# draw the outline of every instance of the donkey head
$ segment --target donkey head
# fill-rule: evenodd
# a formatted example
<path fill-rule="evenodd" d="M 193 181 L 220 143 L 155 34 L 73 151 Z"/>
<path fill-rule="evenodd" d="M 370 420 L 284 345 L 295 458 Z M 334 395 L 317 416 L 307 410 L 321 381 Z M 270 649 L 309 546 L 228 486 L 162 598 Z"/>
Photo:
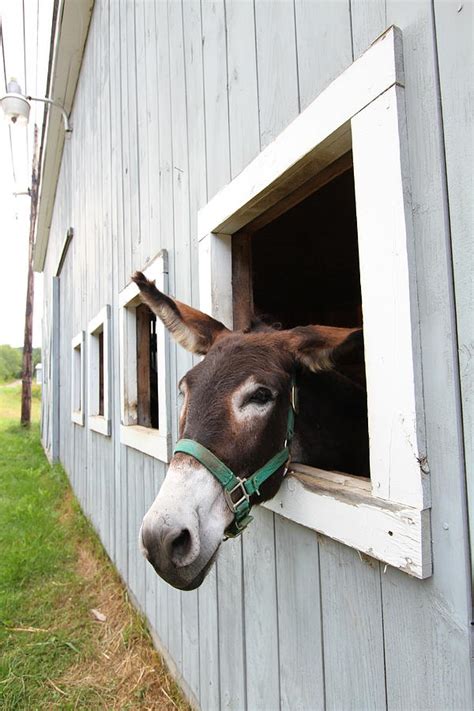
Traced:
<path fill-rule="evenodd" d="M 240 479 L 247 480 L 285 446 L 286 442 L 293 372 L 300 367 L 315 371 L 331 369 L 339 358 L 343 360 L 352 330 L 311 326 L 282 331 L 268 329 L 246 332 L 233 332 L 214 319 L 161 293 L 142 273 L 138 272 L 132 278 L 141 290 L 141 298 L 161 320 L 177 342 L 191 352 L 203 355 L 203 359 L 184 376 L 179 385 L 182 401 L 179 423 L 179 439 L 192 440 L 208 450 Z M 205 577 L 234 518 L 222 485 L 210 471 L 191 454 L 178 452 L 172 457 L 166 477 L 158 495 L 143 520 L 140 537 L 143 552 L 160 576 L 175 587 L 186 590 L 197 588 Z M 275 495 L 287 470 L 284 463 L 250 497 L 250 505 L 261 503 Z"/>

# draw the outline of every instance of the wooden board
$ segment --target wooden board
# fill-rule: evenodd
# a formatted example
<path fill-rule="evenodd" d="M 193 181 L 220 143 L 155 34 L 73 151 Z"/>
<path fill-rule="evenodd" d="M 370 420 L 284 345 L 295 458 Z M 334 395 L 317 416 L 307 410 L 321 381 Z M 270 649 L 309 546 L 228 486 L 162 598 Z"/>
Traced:
<path fill-rule="evenodd" d="M 326 708 L 336 711 L 340 709 L 360 709 L 377 711 L 386 707 L 384 674 L 385 658 L 381 600 L 379 563 L 369 559 L 361 560 L 357 552 L 323 537 L 319 546 L 321 573 L 321 609 L 323 630 L 325 687 L 326 691 Z M 370 660 L 369 664 L 360 664 L 361 659 Z"/>
<path fill-rule="evenodd" d="M 443 125 L 450 226 L 458 343 L 459 373 L 461 389 L 465 458 L 469 505 L 471 548 L 471 569 L 474 577 L 473 555 L 474 549 L 474 462 L 473 448 L 474 428 L 473 414 L 474 408 L 474 371 L 473 364 L 474 342 L 474 316 L 473 312 L 474 296 L 474 249 L 472 236 L 474 231 L 474 211 L 472 197 L 474 193 L 474 130 L 471 116 L 473 99 L 471 78 L 473 73 L 474 61 L 472 38 L 474 27 L 474 8 L 472 3 L 450 3 L 435 1 L 435 14 L 441 100 L 443 115 Z"/>
<path fill-rule="evenodd" d="M 244 598 L 246 667 L 247 700 L 248 708 L 257 711 L 280 708 L 280 675 L 278 653 L 279 649 L 274 526 L 274 515 L 270 512 L 260 508 L 255 510 L 251 526 L 247 529 L 243 543 Z"/>
<path fill-rule="evenodd" d="M 341 73 L 353 62 L 351 30 L 351 4 L 349 0 L 340 0 L 336 2 L 328 2 L 324 0 L 295 0 L 296 42 L 300 104 L 302 110 Z"/>
<path fill-rule="evenodd" d="M 255 30 L 255 8 L 253 3 L 236 0 L 226 0 L 225 7 L 226 15 L 227 63 L 229 114 L 229 133 L 231 177 L 236 175 L 260 152 L 260 141 L 258 87 Z"/>
<path fill-rule="evenodd" d="M 286 521 L 279 516 L 275 516 L 275 541 L 280 673 L 281 708 L 288 711 L 310 709 L 314 711 L 325 708 L 324 675 L 324 662 L 320 579 L 319 548 L 316 534 L 308 529 Z"/>
<path fill-rule="evenodd" d="M 208 199 L 227 183 L 230 177 L 228 138 L 229 132 L 229 115 L 227 89 L 228 76 L 227 71 L 225 9 L 223 0 L 211 1 L 202 3 L 202 28 L 204 88 L 206 138 L 207 182 Z"/>
<path fill-rule="evenodd" d="M 260 143 L 262 148 L 272 142 L 299 112 L 299 100 L 294 10 L 293 2 L 277 2 L 269 3 L 264 0 L 256 0 L 255 6 L 256 49 L 258 80 Z"/>

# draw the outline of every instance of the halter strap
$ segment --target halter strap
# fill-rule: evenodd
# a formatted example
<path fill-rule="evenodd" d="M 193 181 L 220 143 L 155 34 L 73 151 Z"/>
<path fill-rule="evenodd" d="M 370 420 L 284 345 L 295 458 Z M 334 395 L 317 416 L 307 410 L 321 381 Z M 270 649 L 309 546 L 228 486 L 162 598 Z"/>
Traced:
<path fill-rule="evenodd" d="M 242 479 L 234 474 L 232 470 L 208 449 L 198 442 L 190 439 L 182 439 L 177 442 L 173 453 L 184 453 L 190 455 L 204 466 L 220 483 L 223 487 L 227 504 L 234 515 L 234 520 L 225 531 L 226 537 L 235 537 L 241 534 L 244 529 L 252 520 L 250 499 L 253 494 L 260 495 L 260 486 L 285 465 L 285 475 L 289 464 L 290 458 L 289 446 L 294 435 L 294 423 L 296 404 L 296 389 L 294 378 L 292 379 L 290 406 L 288 412 L 286 437 L 283 449 L 276 454 L 264 465 L 248 478 Z"/>

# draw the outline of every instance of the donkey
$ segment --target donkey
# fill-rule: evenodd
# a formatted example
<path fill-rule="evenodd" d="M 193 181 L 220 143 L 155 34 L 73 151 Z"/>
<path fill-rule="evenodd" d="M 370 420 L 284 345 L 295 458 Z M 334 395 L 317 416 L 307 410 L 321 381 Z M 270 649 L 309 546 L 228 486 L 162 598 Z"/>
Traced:
<path fill-rule="evenodd" d="M 247 331 L 231 331 L 215 319 L 162 293 L 139 271 L 132 278 L 140 290 L 141 298 L 160 319 L 176 341 L 189 351 L 205 357 L 180 380 L 179 389 L 183 399 L 179 420 L 179 441 L 160 492 L 143 520 L 139 536 L 142 552 L 162 578 L 176 588 L 188 591 L 199 586 L 216 557 L 220 545 L 230 533 L 238 533 L 248 521 L 250 508 L 273 497 L 279 489 L 288 466 L 288 453 L 292 460 L 326 469 L 368 476 L 368 446 L 366 392 L 363 380 L 363 347 L 362 330 L 321 326 L 308 326 L 279 330 L 258 324 Z M 294 408 L 297 412 L 292 442 L 293 418 Z M 238 526 L 238 508 L 244 523 Z M 298 403 L 293 402 L 296 391 Z"/>

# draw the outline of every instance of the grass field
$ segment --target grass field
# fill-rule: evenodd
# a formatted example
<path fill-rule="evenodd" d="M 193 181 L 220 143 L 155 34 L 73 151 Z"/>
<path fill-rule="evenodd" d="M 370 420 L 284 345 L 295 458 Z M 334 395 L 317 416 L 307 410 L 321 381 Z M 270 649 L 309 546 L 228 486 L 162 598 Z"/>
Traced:
<path fill-rule="evenodd" d="M 35 390 L 33 410 L 34 420 L 30 431 L 19 427 L 20 390 L 18 385 L 1 385 L 0 390 L 0 704 L 1 710 L 68 709 L 184 709 L 188 708 L 152 646 L 144 622 L 128 602 L 127 594 L 95 535 L 76 503 L 62 469 L 48 465 L 40 444 L 38 420 L 39 392 Z M 100 622 L 90 610 L 98 610 L 107 618 Z"/>

